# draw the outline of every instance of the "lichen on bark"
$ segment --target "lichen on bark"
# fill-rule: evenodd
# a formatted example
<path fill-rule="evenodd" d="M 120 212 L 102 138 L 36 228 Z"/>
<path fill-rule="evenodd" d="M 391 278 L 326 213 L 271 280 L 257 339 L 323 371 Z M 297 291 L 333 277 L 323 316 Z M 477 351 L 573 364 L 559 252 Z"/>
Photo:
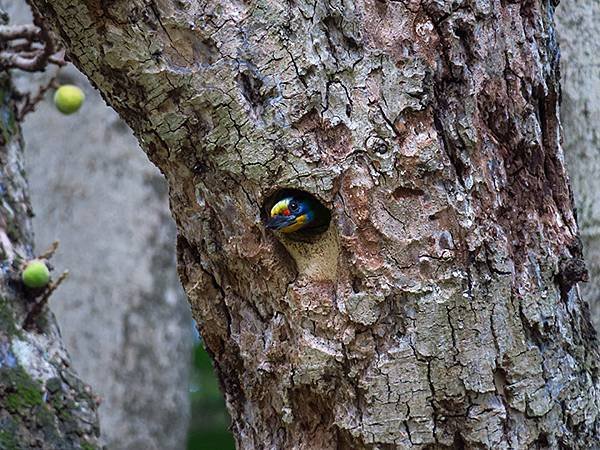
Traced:
<path fill-rule="evenodd" d="M 553 30 L 554 5 L 550 2 L 456 1 L 287 1 L 114 1 L 109 9 L 94 1 L 33 0 L 61 35 L 73 60 L 133 128 L 151 160 L 161 168 L 169 183 L 172 210 L 178 225 L 178 254 L 181 277 L 225 393 L 239 448 L 368 449 L 415 448 L 588 448 L 597 442 L 599 430 L 597 344 L 575 284 L 585 275 L 561 148 L 558 112 L 558 53 Z M 315 195 L 333 212 L 329 230 L 315 243 L 300 243 L 264 230 L 264 202 L 278 189 L 301 189 Z"/>

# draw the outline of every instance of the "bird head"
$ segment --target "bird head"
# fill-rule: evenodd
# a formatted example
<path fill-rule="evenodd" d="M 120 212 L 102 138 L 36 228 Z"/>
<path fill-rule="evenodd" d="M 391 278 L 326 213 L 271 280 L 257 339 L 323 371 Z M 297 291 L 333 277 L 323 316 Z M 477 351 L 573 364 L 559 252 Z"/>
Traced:
<path fill-rule="evenodd" d="M 284 233 L 292 233 L 308 226 L 315 220 L 315 212 L 311 205 L 311 202 L 307 199 L 298 198 L 292 196 L 280 200 L 271 208 L 270 215 L 270 219 L 267 223 L 267 228 L 280 231 Z"/>

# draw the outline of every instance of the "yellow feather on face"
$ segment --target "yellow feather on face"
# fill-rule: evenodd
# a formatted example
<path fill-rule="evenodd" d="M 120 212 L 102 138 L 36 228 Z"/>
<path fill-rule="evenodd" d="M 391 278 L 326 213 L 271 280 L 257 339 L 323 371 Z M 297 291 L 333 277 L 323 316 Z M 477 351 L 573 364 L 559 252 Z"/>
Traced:
<path fill-rule="evenodd" d="M 307 218 L 308 217 L 304 214 L 296 218 L 295 222 L 291 225 L 280 230 L 284 233 L 290 233 L 296 231 L 302 227 L 302 226 L 305 222 Z"/>
<path fill-rule="evenodd" d="M 276 203 L 272 208 L 270 212 L 271 217 L 282 214 L 288 207 L 289 203 L 289 199 L 283 199 Z"/>

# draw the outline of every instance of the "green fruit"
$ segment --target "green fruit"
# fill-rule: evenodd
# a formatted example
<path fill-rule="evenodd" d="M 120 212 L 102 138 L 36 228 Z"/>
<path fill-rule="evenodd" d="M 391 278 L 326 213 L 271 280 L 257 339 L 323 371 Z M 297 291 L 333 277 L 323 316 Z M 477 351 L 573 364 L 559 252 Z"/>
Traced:
<path fill-rule="evenodd" d="M 32 288 L 40 288 L 45 286 L 49 283 L 50 275 L 49 270 L 44 262 L 40 260 L 32 260 L 28 262 L 26 267 L 22 273 L 22 278 L 23 282 L 27 287 Z"/>
<path fill-rule="evenodd" d="M 65 114 L 71 114 L 77 111 L 83 103 L 85 96 L 83 92 L 79 87 L 72 85 L 63 85 L 57 89 L 54 96 L 54 103 L 59 111 Z"/>

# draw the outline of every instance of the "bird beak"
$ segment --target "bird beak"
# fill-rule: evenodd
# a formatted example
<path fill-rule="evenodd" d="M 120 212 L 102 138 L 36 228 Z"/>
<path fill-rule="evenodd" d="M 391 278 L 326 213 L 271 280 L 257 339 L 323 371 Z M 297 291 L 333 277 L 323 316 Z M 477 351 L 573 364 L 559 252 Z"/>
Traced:
<path fill-rule="evenodd" d="M 296 218 L 293 216 L 275 215 L 267 222 L 266 226 L 268 229 L 279 230 L 288 227 L 292 225 L 296 222 Z"/>

